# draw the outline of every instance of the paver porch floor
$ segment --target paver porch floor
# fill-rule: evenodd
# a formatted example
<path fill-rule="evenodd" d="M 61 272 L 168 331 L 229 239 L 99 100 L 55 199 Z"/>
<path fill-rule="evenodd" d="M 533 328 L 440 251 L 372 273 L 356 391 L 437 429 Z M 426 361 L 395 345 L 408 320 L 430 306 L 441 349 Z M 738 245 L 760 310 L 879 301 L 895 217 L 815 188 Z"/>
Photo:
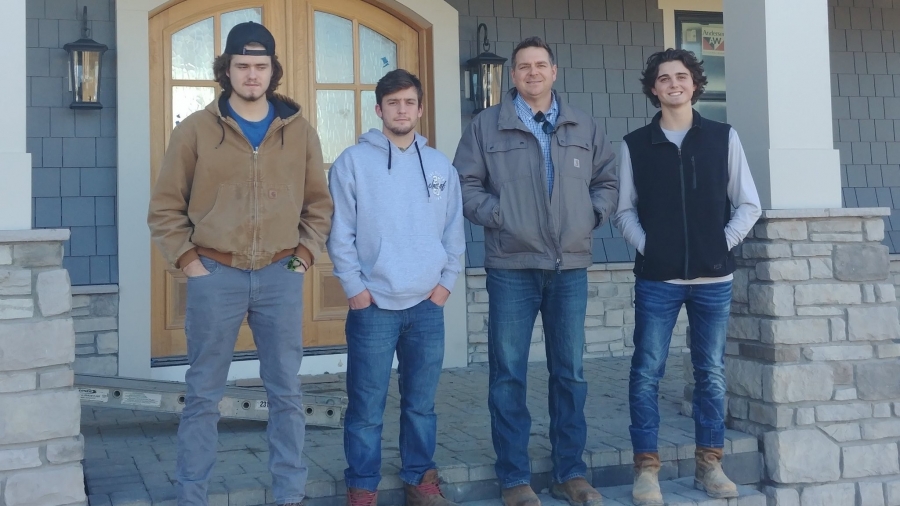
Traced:
<path fill-rule="evenodd" d="M 174 477 L 178 415 L 116 409 L 85 407 L 82 414 L 82 429 L 85 439 L 85 474 L 92 505 L 115 504 L 174 504 Z M 454 490 L 450 495 L 471 500 L 491 497 L 496 486 L 487 399 L 488 365 L 474 364 L 467 368 L 449 369 L 443 372 L 437 396 L 438 433 L 435 459 L 446 487 Z M 628 428 L 627 380 L 630 358 L 585 359 L 585 376 L 589 384 L 586 414 L 589 435 L 584 460 L 593 470 L 595 485 L 615 486 L 630 482 L 631 449 Z M 271 503 L 271 480 L 267 468 L 268 454 L 264 422 L 224 419 L 219 423 L 219 454 L 210 485 L 211 504 L 250 505 Z M 660 388 L 660 454 L 664 462 L 663 477 L 674 478 L 686 475 L 683 464 L 693 458 L 693 420 L 678 414 L 684 383 L 680 354 L 673 352 Z M 343 481 L 344 459 L 341 429 L 308 427 L 304 455 L 309 468 L 307 504 L 315 504 L 318 497 L 328 504 L 345 492 Z M 529 365 L 527 403 L 533 419 L 529 450 L 534 474 L 549 477 L 550 466 L 549 417 L 547 411 L 547 368 L 541 361 Z M 382 497 L 400 493 L 399 466 L 399 395 L 394 375 L 387 404 L 383 440 Z M 725 452 L 755 458 L 757 446 L 756 438 L 728 430 Z M 343 375 L 310 378 L 309 385 L 315 394 L 345 395 Z"/>

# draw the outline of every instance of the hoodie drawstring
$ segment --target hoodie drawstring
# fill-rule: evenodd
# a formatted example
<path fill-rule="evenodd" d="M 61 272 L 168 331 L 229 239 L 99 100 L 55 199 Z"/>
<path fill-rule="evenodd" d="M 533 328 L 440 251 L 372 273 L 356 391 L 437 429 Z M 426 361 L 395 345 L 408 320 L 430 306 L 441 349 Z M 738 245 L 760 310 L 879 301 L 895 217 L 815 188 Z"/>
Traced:
<path fill-rule="evenodd" d="M 222 132 L 221 138 L 219 143 L 216 147 L 216 150 L 224 142 L 225 134 L 225 130 L 223 125 L 222 124 L 221 117 L 217 116 L 217 123 L 220 128 Z"/>
<path fill-rule="evenodd" d="M 420 164 L 421 172 L 422 170 L 423 179 L 426 189 L 426 195 L 429 201 L 431 194 L 429 188 L 427 177 L 425 173 L 424 166 L 421 155 L 418 145 L 417 141 L 414 142 L 416 150 Z"/>
<path fill-rule="evenodd" d="M 428 183 L 427 177 L 425 173 L 424 165 L 419 147 L 418 146 L 418 142 L 414 140 L 414 144 L 420 165 L 421 171 L 425 185 L 426 191 L 426 196 L 430 201 L 431 192 Z M 392 166 L 392 146 L 389 140 L 388 142 L 388 166 L 387 166 L 389 174 L 390 174 Z"/>

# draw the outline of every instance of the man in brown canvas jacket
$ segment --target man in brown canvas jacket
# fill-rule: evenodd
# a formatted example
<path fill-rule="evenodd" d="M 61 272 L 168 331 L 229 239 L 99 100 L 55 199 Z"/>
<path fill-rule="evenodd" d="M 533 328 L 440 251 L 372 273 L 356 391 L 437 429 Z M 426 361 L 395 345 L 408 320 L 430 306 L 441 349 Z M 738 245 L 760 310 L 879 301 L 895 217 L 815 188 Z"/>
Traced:
<path fill-rule="evenodd" d="M 186 372 L 187 394 L 178 433 L 179 446 L 176 471 L 179 506 L 207 505 L 207 484 L 216 459 L 218 403 L 222 398 L 239 328 L 246 315 L 258 351 L 261 377 L 267 390 L 269 405 L 268 435 L 273 494 L 278 505 L 298 505 L 304 499 L 307 468 L 301 460 L 305 430 L 305 422 L 298 376 L 302 355 L 302 307 L 303 275 L 323 248 L 330 229 L 333 206 L 327 186 L 318 134 L 302 116 L 298 104 L 274 92 L 283 74 L 271 33 L 259 23 L 240 23 L 229 32 L 224 52 L 214 63 L 215 77 L 224 90 L 216 101 L 182 121 L 172 133 L 160 174 L 152 193 L 148 218 L 152 238 L 170 263 L 181 269 L 188 278 L 185 328 L 190 369 Z"/>

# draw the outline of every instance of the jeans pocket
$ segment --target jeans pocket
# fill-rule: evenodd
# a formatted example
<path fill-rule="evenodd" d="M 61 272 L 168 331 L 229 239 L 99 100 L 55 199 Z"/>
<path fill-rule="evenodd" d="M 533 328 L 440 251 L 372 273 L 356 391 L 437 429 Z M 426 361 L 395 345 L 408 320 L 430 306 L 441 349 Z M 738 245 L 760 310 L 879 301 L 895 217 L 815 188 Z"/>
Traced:
<path fill-rule="evenodd" d="M 199 257 L 201 263 L 206 269 L 209 273 L 204 275 L 196 276 L 190 276 L 186 279 L 191 280 L 201 279 L 209 277 L 216 273 L 220 270 L 220 266 L 219 262 L 204 256 Z"/>

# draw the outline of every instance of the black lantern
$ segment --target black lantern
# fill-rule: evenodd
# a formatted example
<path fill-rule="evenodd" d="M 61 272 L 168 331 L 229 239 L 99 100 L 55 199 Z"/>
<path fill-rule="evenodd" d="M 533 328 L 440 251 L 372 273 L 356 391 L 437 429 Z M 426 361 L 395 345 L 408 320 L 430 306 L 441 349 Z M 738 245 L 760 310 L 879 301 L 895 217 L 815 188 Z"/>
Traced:
<path fill-rule="evenodd" d="M 467 62 L 469 68 L 471 83 L 471 97 L 475 103 L 475 113 L 499 103 L 502 92 L 502 86 L 503 66 L 507 59 L 490 52 L 490 44 L 487 34 L 487 26 L 482 23 L 477 26 L 476 40 L 480 39 L 481 30 L 484 29 L 483 52 Z"/>
<path fill-rule="evenodd" d="M 77 109 L 100 109 L 103 105 L 99 102 L 102 54 L 107 50 L 107 46 L 90 39 L 90 30 L 87 24 L 87 6 L 83 10 L 83 17 L 82 38 L 74 42 L 65 44 L 64 49 L 68 52 L 69 80 L 69 86 L 74 96 L 70 108 Z"/>

